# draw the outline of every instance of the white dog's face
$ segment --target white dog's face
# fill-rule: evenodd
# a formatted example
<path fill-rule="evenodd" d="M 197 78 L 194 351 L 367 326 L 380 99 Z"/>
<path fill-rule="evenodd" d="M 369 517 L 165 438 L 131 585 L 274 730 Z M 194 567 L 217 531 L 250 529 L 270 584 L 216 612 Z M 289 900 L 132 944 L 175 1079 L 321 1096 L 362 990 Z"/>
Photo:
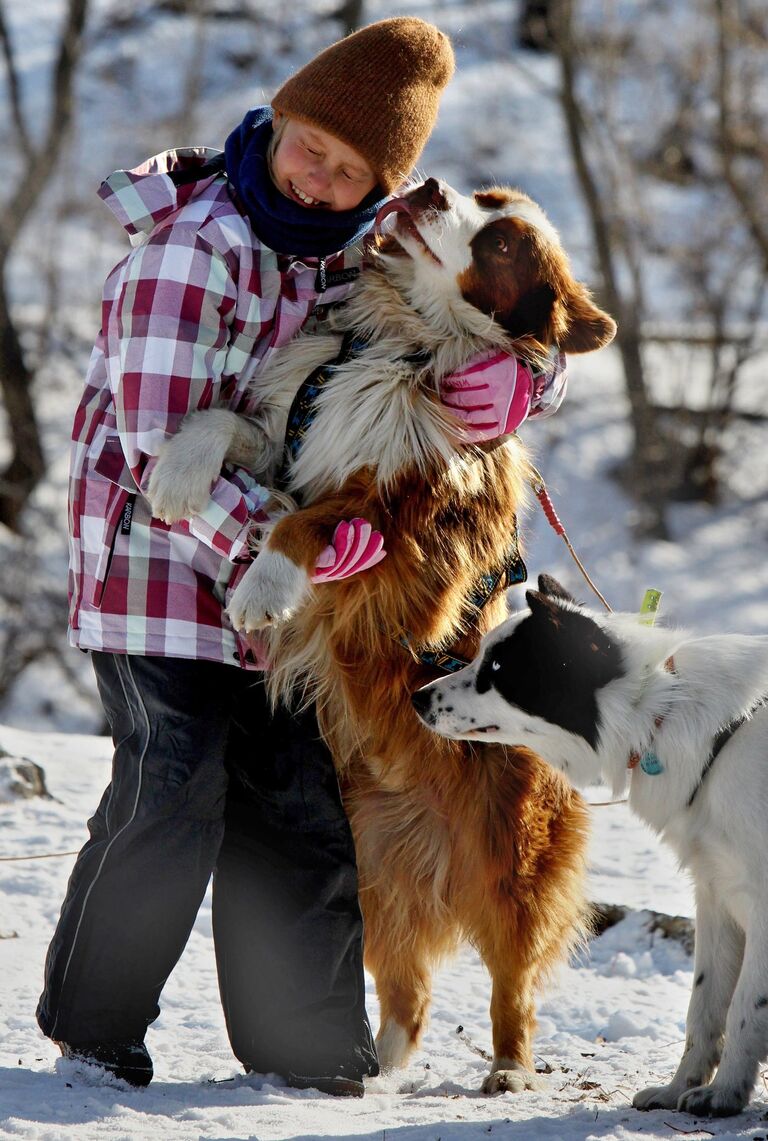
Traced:
<path fill-rule="evenodd" d="M 485 637 L 477 657 L 465 668 L 428 684 L 412 695 L 412 703 L 422 721 L 435 733 L 455 739 L 472 740 L 489 740 L 511 745 L 521 744 L 531 732 L 530 718 L 520 707 L 505 700 L 491 682 L 502 672 L 502 656 L 496 654 L 496 646 L 502 651 L 506 642 L 513 638 L 515 629 L 527 616 L 521 612 L 498 626 Z"/>
<path fill-rule="evenodd" d="M 546 346 L 556 343 L 566 352 L 587 352 L 607 344 L 615 334 L 615 322 L 593 304 L 585 287 L 574 280 L 557 232 L 540 207 L 520 190 L 496 187 L 467 197 L 432 178 L 421 185 L 388 203 L 378 216 L 380 228 L 388 216 L 395 215 L 380 248 L 384 255 L 395 259 L 408 255 L 415 301 L 420 305 L 463 306 L 468 327 L 490 317 L 514 338 L 529 337 Z"/>
<path fill-rule="evenodd" d="M 539 753 L 551 764 L 565 771 L 577 784 L 588 784 L 599 776 L 601 764 L 597 754 L 601 729 L 600 690 L 625 673 L 621 649 L 599 624 L 577 606 L 559 596 L 531 590 L 526 594 L 531 609 L 515 615 L 486 635 L 476 659 L 463 670 L 429 684 L 413 694 L 412 702 L 420 718 L 434 732 L 456 739 L 497 742 L 513 746 L 524 746 Z"/>

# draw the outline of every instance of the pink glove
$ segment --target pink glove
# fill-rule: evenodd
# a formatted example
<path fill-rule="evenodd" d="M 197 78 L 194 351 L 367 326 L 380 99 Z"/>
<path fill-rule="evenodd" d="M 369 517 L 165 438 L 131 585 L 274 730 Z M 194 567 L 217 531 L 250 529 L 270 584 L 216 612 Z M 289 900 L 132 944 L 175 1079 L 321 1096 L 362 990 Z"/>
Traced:
<path fill-rule="evenodd" d="M 565 356 L 553 350 L 551 367 L 542 371 L 505 352 L 492 351 L 473 358 L 465 368 L 443 379 L 440 384 L 441 401 L 462 421 L 468 442 L 480 442 L 513 432 L 529 415 L 550 414 L 558 408 L 565 391 Z"/>
<path fill-rule="evenodd" d="M 474 442 L 492 439 L 515 430 L 526 418 L 529 413 L 533 386 L 531 374 L 527 367 L 511 355 L 501 352 L 491 352 L 475 358 L 462 370 L 443 379 L 440 388 L 442 402 L 461 420 L 468 440 Z"/>
<path fill-rule="evenodd" d="M 311 581 L 317 583 L 337 581 L 372 567 L 381 561 L 386 555 L 383 545 L 384 540 L 381 533 L 372 529 L 371 525 L 363 518 L 355 518 L 350 521 L 341 521 L 334 531 L 332 542 L 318 557 Z"/>

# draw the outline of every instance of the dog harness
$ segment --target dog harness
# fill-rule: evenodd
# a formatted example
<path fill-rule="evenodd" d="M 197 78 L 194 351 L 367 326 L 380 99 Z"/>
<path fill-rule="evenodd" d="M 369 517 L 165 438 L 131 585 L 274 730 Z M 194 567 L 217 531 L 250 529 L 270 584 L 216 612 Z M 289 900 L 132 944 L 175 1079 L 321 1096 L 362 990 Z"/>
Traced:
<path fill-rule="evenodd" d="M 739 729 L 752 717 L 755 711 L 768 702 L 768 694 L 748 711 L 735 718 L 718 732 L 713 740 L 708 757 L 697 782 L 687 802 L 687 808 L 691 807 L 714 763 L 720 753 Z M 634 750 L 630 754 L 627 767 L 633 769 L 639 764 L 642 771 L 651 776 L 657 775 L 665 770 L 654 749 L 650 748 L 640 754 Z M 674 659 L 670 657 L 664 664 L 670 672 L 674 672 Z M 663 716 L 657 716 L 654 721 L 655 728 L 659 729 L 663 723 Z"/>
<path fill-rule="evenodd" d="M 714 739 L 708 759 L 694 788 L 687 802 L 687 807 L 691 807 L 718 755 L 744 723 L 748 721 L 756 710 L 764 704 L 766 699 L 763 700 L 751 710 L 735 719 L 722 729 Z"/>
<path fill-rule="evenodd" d="M 366 347 L 367 343 L 349 331 L 344 334 L 338 355 L 332 360 L 319 365 L 305 379 L 298 390 L 291 405 L 287 422 L 283 457 L 281 465 L 276 477 L 277 486 L 286 489 L 290 464 L 297 458 L 306 435 L 317 414 L 317 398 L 336 369 L 357 355 Z M 410 360 L 415 358 L 407 357 L 401 359 Z"/>
<path fill-rule="evenodd" d="M 305 437 L 317 414 L 317 399 L 336 369 L 362 352 L 367 346 L 367 341 L 348 331 L 344 334 L 338 355 L 332 360 L 321 364 L 305 379 L 294 397 L 288 416 L 283 457 L 276 481 L 277 487 L 286 488 L 290 464 L 298 455 Z M 527 581 L 527 569 L 520 553 L 517 520 L 514 519 L 510 547 L 500 567 L 479 577 L 466 603 L 468 615 L 475 616 L 487 603 L 501 583 L 506 587 Z M 415 650 L 408 634 L 403 634 L 398 639 L 403 646 L 422 663 L 449 672 L 457 672 L 469 664 L 468 660 L 441 650 Z M 431 354 L 424 349 L 398 358 L 401 362 L 422 365 L 429 361 Z"/>

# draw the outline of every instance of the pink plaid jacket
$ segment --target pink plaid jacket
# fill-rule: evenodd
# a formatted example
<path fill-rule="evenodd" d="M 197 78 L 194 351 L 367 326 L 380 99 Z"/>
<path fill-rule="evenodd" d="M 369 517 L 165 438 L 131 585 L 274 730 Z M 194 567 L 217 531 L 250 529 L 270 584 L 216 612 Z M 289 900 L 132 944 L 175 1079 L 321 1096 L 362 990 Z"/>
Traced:
<path fill-rule="evenodd" d="M 205 162 L 213 153 L 202 149 L 165 152 L 133 171 L 116 171 L 98 192 L 128 232 L 136 248 L 108 275 L 103 294 L 102 320 L 73 427 L 69 500 L 70 564 L 69 568 L 70 642 L 80 648 L 251 664 L 248 648 L 234 632 L 224 612 L 225 597 L 234 577 L 247 560 L 247 539 L 266 494 L 245 469 L 226 469 L 213 487 L 209 503 L 202 515 L 169 527 L 151 516 L 143 492 L 161 445 L 189 411 L 214 405 L 248 413 L 248 383 L 275 351 L 295 335 L 315 309 L 317 260 L 284 257 L 263 246 L 231 198 L 223 175 L 177 187 L 166 172 Z M 348 250 L 327 262 L 329 271 L 360 266 L 361 250 Z M 343 283 L 322 294 L 323 304 L 341 300 L 352 286 Z"/>

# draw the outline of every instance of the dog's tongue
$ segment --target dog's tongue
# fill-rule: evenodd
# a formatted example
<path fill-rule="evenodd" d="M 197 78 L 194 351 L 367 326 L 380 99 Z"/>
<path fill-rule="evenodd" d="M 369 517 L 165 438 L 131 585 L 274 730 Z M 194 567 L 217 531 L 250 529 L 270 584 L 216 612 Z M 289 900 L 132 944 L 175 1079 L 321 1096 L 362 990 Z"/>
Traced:
<path fill-rule="evenodd" d="M 377 214 L 375 222 L 375 232 L 379 233 L 382 232 L 382 223 L 389 217 L 394 214 L 402 214 L 408 217 L 411 217 L 411 209 L 406 199 L 397 197 L 391 199 L 381 208 Z"/>

